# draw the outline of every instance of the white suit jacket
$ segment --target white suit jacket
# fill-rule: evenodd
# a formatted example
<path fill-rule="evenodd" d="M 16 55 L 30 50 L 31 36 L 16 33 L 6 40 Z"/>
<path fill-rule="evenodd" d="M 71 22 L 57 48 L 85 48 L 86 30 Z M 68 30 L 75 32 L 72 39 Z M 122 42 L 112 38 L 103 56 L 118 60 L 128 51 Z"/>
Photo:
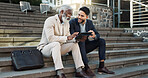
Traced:
<path fill-rule="evenodd" d="M 47 44 L 50 44 L 52 42 L 60 42 L 61 44 L 66 42 L 67 40 L 67 36 L 71 35 L 70 34 L 69 27 L 70 27 L 69 22 L 62 24 L 61 23 L 59 18 L 58 15 L 53 16 L 49 17 L 45 20 L 43 29 L 42 34 L 42 36 L 39 44 L 37 48 L 40 50 Z M 64 26 L 64 28 L 61 27 Z"/>

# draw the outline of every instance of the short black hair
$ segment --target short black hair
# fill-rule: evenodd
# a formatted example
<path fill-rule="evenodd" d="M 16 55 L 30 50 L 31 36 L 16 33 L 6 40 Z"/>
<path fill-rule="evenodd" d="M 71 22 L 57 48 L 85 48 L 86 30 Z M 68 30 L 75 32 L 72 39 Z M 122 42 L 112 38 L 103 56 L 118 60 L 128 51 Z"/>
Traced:
<path fill-rule="evenodd" d="M 80 8 L 79 11 L 81 10 L 81 11 L 85 12 L 86 15 L 89 15 L 90 13 L 90 12 L 89 8 L 88 8 L 84 6 Z"/>

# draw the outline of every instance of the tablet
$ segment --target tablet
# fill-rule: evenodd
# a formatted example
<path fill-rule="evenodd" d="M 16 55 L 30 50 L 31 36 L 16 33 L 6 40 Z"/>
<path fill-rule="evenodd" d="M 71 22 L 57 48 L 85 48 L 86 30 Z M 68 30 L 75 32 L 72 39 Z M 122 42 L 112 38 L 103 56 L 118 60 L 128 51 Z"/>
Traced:
<path fill-rule="evenodd" d="M 84 33 L 79 33 L 78 36 L 77 35 L 75 39 L 80 39 L 84 36 L 88 36 L 93 35 L 91 33 L 93 32 L 82 32 Z"/>
<path fill-rule="evenodd" d="M 84 32 L 79 34 L 80 35 L 84 36 L 82 35 L 86 36 L 93 35 L 91 33 L 93 32 Z"/>

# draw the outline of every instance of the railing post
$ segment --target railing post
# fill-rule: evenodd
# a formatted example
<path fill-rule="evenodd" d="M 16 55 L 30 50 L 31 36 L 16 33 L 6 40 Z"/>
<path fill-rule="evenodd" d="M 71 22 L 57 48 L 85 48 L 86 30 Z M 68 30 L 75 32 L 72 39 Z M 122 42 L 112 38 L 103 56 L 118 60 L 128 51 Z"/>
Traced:
<path fill-rule="evenodd" d="M 47 10 L 46 12 L 46 17 L 47 15 Z"/>
<path fill-rule="evenodd" d="M 115 28 L 115 1 L 113 0 L 113 28 Z"/>
<path fill-rule="evenodd" d="M 26 10 L 26 16 L 27 14 L 27 8 Z"/>
<path fill-rule="evenodd" d="M 133 0 L 130 0 L 130 27 L 133 28 Z"/>
<path fill-rule="evenodd" d="M 121 15 L 120 10 L 120 0 L 118 0 L 118 28 L 120 28 L 120 13 Z"/>
<path fill-rule="evenodd" d="M 140 17 L 141 19 L 141 11 L 142 5 L 139 5 L 139 21 L 141 21 Z M 138 1 L 141 3 L 141 0 Z"/>
<path fill-rule="evenodd" d="M 107 5 L 109 8 L 110 2 L 109 1 L 111 0 L 107 0 Z"/>
<path fill-rule="evenodd" d="M 9 0 L 10 5 L 12 2 L 13 1 Z"/>

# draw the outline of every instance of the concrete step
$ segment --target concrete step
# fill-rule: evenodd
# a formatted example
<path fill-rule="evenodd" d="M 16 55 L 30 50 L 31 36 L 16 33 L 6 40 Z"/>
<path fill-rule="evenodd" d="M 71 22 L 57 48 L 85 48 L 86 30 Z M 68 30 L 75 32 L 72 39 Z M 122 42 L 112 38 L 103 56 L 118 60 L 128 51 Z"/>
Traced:
<path fill-rule="evenodd" d="M 142 57 L 134 57 L 126 58 L 112 59 L 106 60 L 106 64 L 105 65 L 111 70 L 113 70 L 117 73 L 114 75 L 100 75 L 96 74 L 97 77 L 95 78 L 102 77 L 100 78 L 105 77 L 110 77 L 114 78 L 111 76 L 117 76 L 117 78 L 120 74 L 120 76 L 122 75 L 126 76 L 128 75 L 124 75 L 127 71 L 123 73 L 123 72 L 120 71 L 119 73 L 120 68 L 121 69 L 125 71 L 125 69 L 129 68 L 131 69 L 130 72 L 127 73 L 131 73 L 131 72 L 135 71 L 135 69 L 139 71 L 142 70 L 146 70 L 148 69 L 148 65 L 146 64 L 144 64 L 148 60 L 148 56 L 144 56 Z M 31 78 L 42 77 L 54 77 L 56 73 L 55 74 L 54 67 L 46 67 L 44 68 L 31 70 L 23 71 L 13 71 L 1 72 L 0 75 L 2 77 L 9 78 L 7 77 L 12 78 L 23 78 L 27 77 Z M 66 75 L 71 74 L 73 74 L 69 77 L 74 77 L 74 70 L 75 72 L 73 65 L 72 66 L 70 65 L 66 65 L 64 70 L 66 74 Z M 98 63 L 96 61 L 95 63 L 91 62 L 90 61 L 90 65 L 91 69 L 95 69 L 94 70 L 97 68 Z M 141 64 L 142 62 L 143 64 Z M 132 68 L 131 66 L 132 64 Z M 145 65 L 145 69 L 144 67 Z M 139 69 L 136 69 L 137 68 Z"/>
<path fill-rule="evenodd" d="M 28 28 L 28 26 L 22 26 L 24 27 L 18 26 L 13 26 L 13 28 L 11 24 L 10 26 L 11 23 L 8 23 L 8 24 L 4 22 L 4 24 L 2 21 L 2 26 L 1 24 L 0 29 L 23 29 L 23 30 L 27 29 L 27 30 L 30 29 L 34 29 L 34 27 L 36 31 L 36 28 L 38 30 L 42 29 L 40 30 L 42 30 L 43 27 L 36 27 L 37 26 L 33 27 L 31 26 Z M 97 31 L 101 33 L 102 32 L 111 33 L 109 32 L 119 33 L 123 33 L 124 35 L 124 29 L 122 28 L 103 28 L 97 27 L 100 28 L 96 30 L 99 30 Z M 23 16 L 24 21 L 25 20 L 28 20 L 26 19 L 31 20 L 29 19 L 31 18 L 27 19 L 29 18 L 27 16 L 25 19 L 24 18 Z M 21 17 L 18 18 L 21 19 Z M 34 20 L 33 17 L 32 20 Z M 16 18 L 18 19 L 17 16 Z M 15 20 L 15 17 L 14 18 Z M 38 28 L 39 28 L 40 29 L 38 29 Z"/>
<path fill-rule="evenodd" d="M 31 37 L 30 38 L 28 37 L 4 37 L 6 38 L 2 37 L 4 38 L 0 38 L 0 42 L 3 42 L 1 43 L 0 44 L 1 48 L 3 46 L 34 46 L 35 44 L 35 46 L 39 44 L 40 38 L 41 37 L 33 37 L 35 38 Z"/>
<path fill-rule="evenodd" d="M 20 9 L 20 5 L 18 4 L 13 4 L 0 2 L 0 7 L 3 8 L 11 8 L 11 10 L 18 9 Z M 34 10 L 39 10 L 39 6 L 32 6 L 31 4 L 31 8 Z"/>
<path fill-rule="evenodd" d="M 41 37 L 42 31 L 42 29 L 38 30 L 40 29 L 36 30 L 27 30 L 13 29 L 0 29 L 0 37 Z M 118 32 L 120 33 L 114 32 L 99 32 L 100 36 L 103 37 L 133 37 L 133 34 L 131 33 L 122 33 Z"/>
<path fill-rule="evenodd" d="M 19 41 L 24 42 L 24 41 L 31 42 L 39 42 L 40 41 L 40 37 L 0 37 L 0 41 L 3 42 L 21 42 Z"/>
<path fill-rule="evenodd" d="M 120 50 L 123 49 L 121 50 L 127 49 L 131 49 L 140 48 L 144 47 L 142 48 L 147 48 L 148 44 L 148 42 L 135 42 L 133 43 L 107 43 L 106 46 L 107 48 L 105 49 L 110 50 Z"/>
<path fill-rule="evenodd" d="M 18 30 L 14 31 L 16 30 L 12 30 L 12 32 L 8 32 L 2 33 L 4 32 L 1 33 L 0 31 L 0 37 L 41 37 L 42 31 L 34 32 L 29 31 L 27 32 L 22 32 L 24 31 L 20 32 L 21 30 L 16 31 Z M 130 37 L 134 36 L 130 33 L 127 33 L 119 35 L 113 34 L 112 33 L 108 34 L 107 35 L 107 32 L 105 36 L 104 33 L 100 33 L 100 36 L 103 37 Z M 2 29 L 0 29 L 0 30 L 4 30 Z"/>
<path fill-rule="evenodd" d="M 7 22 L 14 23 L 12 22 L 19 23 L 24 23 L 37 24 L 44 24 L 44 21 L 31 20 L 20 20 L 8 19 L 0 19 L 1 22 L 4 22 L 9 23 Z"/>
<path fill-rule="evenodd" d="M 142 78 L 148 78 L 148 74 L 146 73 L 145 75 L 145 73 L 141 76 L 139 77 Z"/>
<path fill-rule="evenodd" d="M 8 11 L 4 10 L 5 11 L 1 10 L 0 12 L 0 16 L 11 16 L 22 17 L 26 17 L 24 16 L 28 17 L 41 18 L 49 17 L 44 14 L 39 13 L 35 12 L 29 12 L 26 14 L 25 12 L 17 11 L 12 11 L 6 10 Z M 50 12 L 52 13 L 48 13 L 49 16 L 54 15 L 56 14 L 54 13 Z"/>
<path fill-rule="evenodd" d="M 39 42 L 9 42 L 7 43 L 0 43 L 0 47 L 9 46 L 34 46 L 39 44 Z"/>
<path fill-rule="evenodd" d="M 125 57 L 138 56 L 148 55 L 148 48 L 141 48 L 139 49 L 132 49 L 118 50 L 107 50 L 106 53 L 106 59 L 120 58 L 122 57 L 123 59 Z M 93 55 L 93 57 L 98 57 L 97 52 L 98 54 L 98 51 L 94 51 L 88 54 Z"/>
<path fill-rule="evenodd" d="M 0 42 L 4 42 L 2 43 L 9 42 L 17 42 L 21 41 L 22 42 L 39 42 L 41 37 L 0 37 Z M 103 40 L 104 38 L 107 42 L 108 44 L 108 42 L 111 43 L 119 43 L 119 42 L 122 43 L 122 40 L 124 42 L 139 42 L 137 41 L 141 42 L 142 40 L 142 38 L 136 37 L 122 37 L 124 38 L 120 37 L 103 37 Z M 121 42 L 120 42 L 120 41 L 121 41 Z"/>
<path fill-rule="evenodd" d="M 2 5 L 4 4 L 0 5 L 1 7 L 1 9 L 6 8 L 8 8 L 10 10 L 16 10 L 14 9 L 20 10 L 20 4 L 14 5 L 9 4 L 7 5 L 8 4 Z M 40 10 L 40 6 L 31 6 L 31 9 L 36 10 Z"/>
<path fill-rule="evenodd" d="M 148 31 L 148 27 L 142 27 L 138 28 L 124 28 L 125 30 L 125 32 L 130 33 L 128 32 L 133 33 L 137 33 L 137 31 L 141 31 L 139 32 L 144 31 Z"/>
<path fill-rule="evenodd" d="M 147 57 L 144 55 L 148 55 L 148 48 L 145 48 L 141 49 L 134 49 L 120 50 L 106 51 L 106 58 L 107 60 L 112 59 L 116 59 L 120 58 L 125 59 L 123 58 L 127 59 L 125 58 L 138 57 L 145 57 L 143 56 Z M 10 55 L 8 56 L 0 57 L 1 61 L 0 60 L 1 66 L 0 64 L 1 68 L 3 66 L 11 66 L 12 64 L 11 65 L 11 60 Z M 90 61 L 93 60 L 92 62 L 94 62 L 94 61 L 99 59 L 98 56 L 99 58 L 98 51 L 94 51 L 89 53 L 87 54 L 89 55 L 87 55 Z M 73 61 L 72 56 L 68 55 L 66 55 L 62 56 L 62 58 L 64 63 L 68 63 L 73 64 Z M 45 56 L 44 59 L 45 62 L 49 62 L 48 66 L 51 65 L 49 66 L 53 66 L 53 65 L 52 61 L 53 63 L 52 57 L 46 58 Z M 4 53 L 8 53 L 10 52 L 6 52 Z M 3 53 L 2 51 L 1 54 Z M 118 61 L 120 61 L 119 59 Z"/>
<path fill-rule="evenodd" d="M 20 7 L 12 7 L 14 8 L 10 7 L 0 7 L 1 10 L 11 10 L 16 11 L 20 11 Z"/>
<path fill-rule="evenodd" d="M 42 30 L 43 27 L 30 26 L 17 26 L 13 25 L 15 26 L 9 25 L 0 25 L 0 29 L 11 29 L 24 30 Z"/>
<path fill-rule="evenodd" d="M 102 32 L 98 31 L 102 38 L 103 37 L 118 37 L 116 36 L 121 37 L 133 37 L 133 33 L 129 33 L 117 32 L 116 31 L 112 32 L 107 32 L 103 31 L 105 32 L 101 31 Z"/>
<path fill-rule="evenodd" d="M 148 48 L 144 48 L 146 49 L 135 49 L 119 50 L 107 51 L 106 54 L 106 59 L 110 61 L 106 61 L 109 62 L 113 62 L 109 59 L 116 59 L 116 62 L 118 62 L 122 60 L 123 61 L 123 60 L 127 60 L 127 58 L 136 59 L 135 62 L 134 60 L 133 60 L 129 62 L 128 62 L 130 66 L 132 63 L 135 64 L 140 63 L 141 60 L 143 61 L 143 63 L 147 61 L 148 59 L 147 60 L 145 59 L 138 60 L 137 59 L 138 58 L 147 58 L 148 56 L 147 57 L 148 53 Z M 1 72 L 11 71 L 12 69 L 12 67 L 10 55 L 8 56 L 10 57 L 1 57 L 0 60 L 1 66 L 0 64 L 1 69 L 0 67 Z M 96 63 L 95 59 L 96 60 L 99 60 L 98 56 L 98 52 L 95 51 L 90 53 L 89 52 L 88 57 L 90 61 L 93 60 L 91 63 L 94 63 L 94 60 L 95 62 Z M 63 64 L 73 64 L 73 60 L 71 56 L 67 55 L 66 56 L 62 56 L 63 62 Z M 51 57 L 49 58 L 44 58 L 45 63 L 45 67 L 52 67 L 54 65 L 53 62 L 52 58 Z M 113 65 L 117 63 L 114 63 L 112 63 L 108 65 L 107 63 L 108 68 L 110 66 L 113 68 L 122 67 L 127 65 L 121 63 L 125 63 L 123 62 L 120 63 L 118 63 L 117 64 L 121 64 L 123 66 L 119 66 Z M 0 55 L 1 55 L 5 56 L 1 53 Z M 10 54 L 9 51 L 8 53 Z M 121 58 L 123 59 L 118 59 Z M 112 67 L 113 66 L 115 67 Z"/>
<path fill-rule="evenodd" d="M 1 34 L 1 37 L 17 37 L 17 35 L 19 35 L 18 37 L 21 37 L 22 36 L 22 37 L 24 36 L 24 37 L 30 37 L 30 35 L 33 35 L 33 34 L 35 35 L 35 34 L 39 36 L 41 36 L 42 33 L 42 30 L 41 29 L 40 30 L 38 29 L 38 30 L 18 30 L 18 29 L 0 29 L 0 34 Z M 133 37 L 133 34 L 132 33 L 114 33 L 114 32 L 110 32 L 111 33 L 101 32 L 99 33 L 101 37 Z M 20 35 L 19 34 L 20 34 Z M 33 36 L 32 36 L 33 37 Z"/>
<path fill-rule="evenodd" d="M 128 43 L 137 42 L 142 42 L 143 39 L 139 37 L 104 37 L 102 38 L 106 40 L 106 43 L 125 43 L 130 42 Z"/>
<path fill-rule="evenodd" d="M 40 21 L 45 21 L 46 17 L 40 18 L 36 18 L 29 16 L 26 15 L 22 16 L 24 14 L 20 14 L 20 16 L 16 16 L 15 14 L 9 14 L 11 15 L 6 14 L 5 16 L 3 15 L 4 16 L 0 16 L 1 19 L 8 19 L 9 21 L 9 19 L 22 20 L 27 20 Z M 0 14 L 1 14 L 1 13 L 0 12 Z M 37 16 L 37 15 L 36 14 L 36 16 Z"/>
<path fill-rule="evenodd" d="M 109 50 L 123 50 L 130 49 L 134 49 L 147 48 L 148 44 L 148 42 L 141 42 L 137 43 L 108 43 L 106 44 L 106 48 L 107 52 Z M 10 54 L 10 52 L 16 49 L 23 49 L 19 47 L 23 47 L 26 48 L 30 47 L 34 48 L 38 45 L 35 46 L 13 46 L 9 47 L 11 46 L 7 47 L 9 46 L 5 47 L 0 47 L 0 51 L 1 55 L 5 55 L 5 53 L 8 54 L 6 53 Z M 14 49 L 11 49 L 12 48 Z"/>
<path fill-rule="evenodd" d="M 119 32 L 123 33 L 125 31 L 124 28 L 110 28 L 98 27 L 95 26 L 96 30 L 98 30 L 98 32 Z"/>
<path fill-rule="evenodd" d="M 10 53 L 15 50 L 21 50 L 32 49 L 36 49 L 36 46 L 14 46 L 16 47 L 13 46 L 9 47 L 11 46 L 7 47 L 9 46 L 5 47 L 0 47 L 0 57 L 5 57 L 10 56 Z"/>
<path fill-rule="evenodd" d="M 6 5 L 4 6 L 0 5 L 1 6 L 0 9 L 3 10 L 10 10 L 19 11 L 20 9 L 20 7 L 18 6 L 12 6 Z"/>
<path fill-rule="evenodd" d="M 13 27 L 11 26 L 16 27 L 30 27 L 39 28 L 37 27 L 41 28 L 42 27 L 43 29 L 43 24 L 36 24 L 24 23 L 14 23 L 16 22 L 12 23 L 13 22 L 9 23 L 11 22 L 0 22 L 0 26 L 8 26 Z"/>
<path fill-rule="evenodd" d="M 130 49 L 139 48 L 143 48 L 141 47 L 146 48 L 148 46 L 148 42 L 135 42 L 131 43 L 127 42 L 129 43 L 107 43 L 106 45 L 106 49 L 109 50 L 113 50 L 126 49 Z M 33 41 L 28 41 L 30 42 L 26 41 L 25 43 L 25 41 L 21 43 L 21 42 L 20 40 L 20 43 L 18 43 L 17 42 L 15 46 L 28 46 L 33 45 L 31 46 L 35 45 L 35 47 L 38 43 L 39 42 L 32 43 L 31 42 Z M 11 43 L 7 44 L 6 42 L 6 44 L 0 43 L 3 45 L 0 47 L 4 46 L 13 45 Z M 39 41 L 39 39 L 37 38 L 33 40 L 38 40 Z M 19 39 L 18 37 L 18 42 L 19 42 Z M 9 38 L 8 39 L 9 41 Z M 21 40 L 21 37 L 20 39 Z M 22 37 L 22 39 L 23 39 L 23 38 Z M 16 43 L 14 43 L 14 44 L 15 44 Z M 26 45 L 26 43 L 27 43 L 27 44 Z"/>
<path fill-rule="evenodd" d="M 9 7 L 5 6 L 7 7 L 2 6 L 1 8 L 0 6 L 1 11 L 0 12 L 5 13 L 5 12 L 8 13 L 22 13 L 26 14 L 26 12 L 21 12 L 21 10 L 19 6 L 17 7 L 15 7 L 11 6 L 13 7 Z M 33 14 L 33 13 L 37 14 L 41 14 L 40 9 L 38 8 L 32 8 L 33 12 L 27 12 L 27 14 Z M 44 14 L 44 16 L 45 16 L 45 15 Z"/>
<path fill-rule="evenodd" d="M 38 45 L 38 44 L 40 41 L 40 37 L 0 37 L 0 46 L 34 46 Z M 134 37 L 136 38 L 130 37 L 123 37 L 125 38 L 119 37 L 106 37 L 104 38 L 106 41 L 106 43 L 128 43 L 137 42 L 141 42 L 142 40 L 142 38 L 139 38 L 137 37 L 138 38 Z"/>
<path fill-rule="evenodd" d="M 101 75 L 97 74 L 96 77 L 97 78 L 141 78 L 142 75 L 146 73 L 147 75 L 148 71 L 148 63 L 147 65 L 143 65 L 137 66 L 128 67 L 120 69 L 112 70 L 116 72 L 116 74 L 114 75 L 107 75 L 109 74 Z"/>
<path fill-rule="evenodd" d="M 0 6 L 3 7 L 1 6 L 7 7 L 11 7 L 9 8 L 14 7 L 19 7 L 21 5 L 17 4 L 9 3 L 0 2 Z M 32 5 L 30 6 L 36 9 L 39 9 L 39 6 L 37 6 Z"/>
<path fill-rule="evenodd" d="M 38 30 L 40 29 L 34 30 L 30 30 L 32 29 L 27 30 L 13 29 L 0 29 L 0 37 L 41 37 L 42 31 L 42 29 Z"/>
<path fill-rule="evenodd" d="M 130 48 L 134 48 L 134 49 L 127 50 L 126 48 L 129 48 L 130 47 L 130 44 L 127 43 L 127 44 L 124 45 L 129 45 L 127 47 L 124 48 L 124 47 L 121 47 L 119 48 L 118 46 L 117 50 L 115 49 L 115 51 L 114 50 L 112 51 L 112 48 L 116 48 L 116 47 L 113 46 L 113 45 L 119 46 L 119 45 L 122 45 L 122 44 L 119 44 L 119 45 L 115 44 L 112 45 L 111 47 L 111 44 L 108 44 L 106 46 L 107 47 L 107 50 L 109 48 L 110 49 L 111 48 L 111 50 L 109 50 L 109 56 L 110 56 L 110 58 L 114 58 L 117 57 L 116 55 L 118 55 L 118 51 L 121 52 L 121 54 L 123 58 L 124 56 L 127 56 L 130 53 L 132 52 L 132 53 L 136 53 L 134 55 L 143 55 L 137 52 L 140 52 L 144 54 L 148 52 L 146 52 L 147 50 L 146 51 L 142 49 L 138 49 L 138 48 L 142 48 L 142 46 L 137 48 L 137 46 L 134 48 L 134 46 L 132 45 L 131 46 L 133 46 L 133 47 Z M 16 50 L 20 50 L 20 49 L 31 49 L 31 48 L 36 48 L 37 45 L 36 46 L 12 46 L 11 48 L 10 46 L 8 47 L 7 45 L 6 47 L 2 47 L 0 48 L 0 57 L 10 56 L 10 54 L 12 51 L 16 49 Z M 123 49 L 123 50 L 118 50 L 118 49 Z M 98 55 L 95 56 L 98 57 Z M 142 45 L 142 43 L 140 45 Z M 147 46 L 145 46 L 143 48 Z M 134 50 L 135 48 L 136 50 Z M 119 57 L 121 57 L 120 55 Z M 30 48 L 30 47 L 32 47 Z M 111 56 L 113 56 L 111 57 Z M 139 45 L 139 44 L 138 45 Z M 144 45 L 144 44 L 143 44 Z M 129 46 L 129 47 L 128 47 Z M 136 49 L 137 48 L 137 49 Z M 125 49 L 125 50 L 124 50 Z M 138 49 L 138 50 L 137 50 Z M 108 51 L 108 50 L 107 51 Z M 122 51 L 123 51 L 123 52 Z M 126 53 L 127 52 L 127 53 Z M 120 53 L 119 53 L 120 54 Z M 107 55 L 108 56 L 108 55 Z"/>
<path fill-rule="evenodd" d="M 24 30 L 42 30 L 43 27 L 33 27 L 29 26 L 31 27 L 25 26 L 20 27 L 22 26 L 16 26 L 6 25 L 2 25 L 1 24 L 0 29 L 11 29 Z"/>
<path fill-rule="evenodd" d="M 4 6 L 13 7 L 19 7 L 19 4 L 12 4 L 8 3 L 0 2 L 0 6 Z"/>

